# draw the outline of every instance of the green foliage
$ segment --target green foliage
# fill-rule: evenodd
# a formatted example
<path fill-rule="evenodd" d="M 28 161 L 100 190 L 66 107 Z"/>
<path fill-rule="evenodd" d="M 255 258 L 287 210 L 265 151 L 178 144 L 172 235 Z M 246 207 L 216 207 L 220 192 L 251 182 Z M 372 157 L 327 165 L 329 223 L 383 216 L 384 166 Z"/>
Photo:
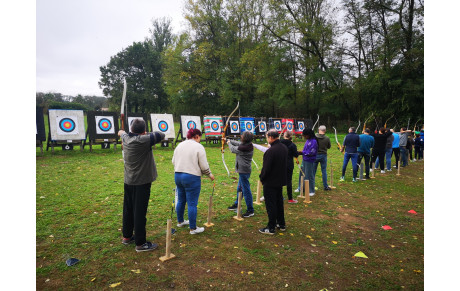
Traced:
<path fill-rule="evenodd" d="M 59 102 L 53 101 L 49 103 L 48 108 L 51 109 L 60 109 L 79 110 L 83 110 L 87 111 L 91 109 L 86 105 L 78 103 L 68 102 Z"/>

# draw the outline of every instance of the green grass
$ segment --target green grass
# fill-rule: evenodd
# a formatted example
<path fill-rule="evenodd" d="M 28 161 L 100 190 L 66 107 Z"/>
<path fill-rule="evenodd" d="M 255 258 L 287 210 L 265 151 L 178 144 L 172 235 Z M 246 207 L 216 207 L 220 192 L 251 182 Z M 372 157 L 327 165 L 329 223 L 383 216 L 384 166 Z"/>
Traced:
<path fill-rule="evenodd" d="M 267 224 L 267 216 L 264 205 L 255 205 L 256 215 L 241 222 L 232 219 L 235 213 L 225 210 L 235 200 L 237 180 L 228 177 L 221 160 L 220 145 L 207 145 L 206 150 L 210 167 L 216 177 L 213 213 L 214 226 L 199 235 L 192 236 L 184 229 L 179 229 L 173 237 L 172 252 L 178 257 L 163 264 L 157 259 L 165 254 L 165 234 L 166 222 L 170 215 L 174 183 L 174 172 L 171 160 L 174 149 L 157 147 L 153 150 L 160 177 L 153 183 L 147 218 L 147 238 L 161 245 L 157 251 L 137 254 L 132 246 L 127 247 L 120 243 L 121 237 L 123 190 L 123 164 L 120 150 L 104 150 L 96 147 L 91 154 L 88 148 L 84 150 L 45 152 L 42 157 L 37 148 L 36 161 L 36 281 L 38 290 L 71 289 L 109 289 L 111 284 L 121 282 L 117 288 L 126 289 L 222 289 L 254 289 L 351 290 L 423 290 L 424 227 L 423 162 L 412 163 L 401 171 L 401 176 L 397 176 L 395 171 L 382 175 L 376 172 L 375 179 L 351 184 L 351 166 L 347 168 L 346 182 L 338 183 L 343 157 L 334 147 L 329 150 L 328 158 L 332 163 L 335 190 L 324 192 L 319 170 L 316 179 L 318 190 L 311 203 L 285 204 L 286 232 L 272 236 L 260 235 L 257 230 Z M 203 177 L 198 209 L 198 226 L 206 222 L 208 200 L 212 190 L 212 181 Z M 250 181 L 255 199 L 259 171 L 254 166 Z M 226 150 L 225 160 L 230 170 L 234 168 L 235 156 Z M 82 260 L 76 265 L 68 268 L 64 262 L 69 256 Z M 254 160 L 262 167 L 262 152 L 255 151 Z M 352 257 L 360 250 L 370 258 L 366 259 Z M 394 229 L 386 232 L 380 227 L 389 224 Z M 410 209 L 417 210 L 417 215 L 407 214 Z M 295 188 L 298 177 L 296 171 L 293 178 Z M 304 142 L 297 140 L 296 144 L 300 149 Z M 140 274 L 131 272 L 139 268 Z"/>

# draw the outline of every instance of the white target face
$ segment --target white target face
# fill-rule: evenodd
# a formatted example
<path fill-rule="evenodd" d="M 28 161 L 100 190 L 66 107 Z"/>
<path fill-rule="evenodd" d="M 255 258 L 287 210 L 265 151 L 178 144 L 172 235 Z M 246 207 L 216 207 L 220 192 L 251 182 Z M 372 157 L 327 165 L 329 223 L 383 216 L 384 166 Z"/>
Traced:
<path fill-rule="evenodd" d="M 132 124 L 135 119 L 141 119 L 145 121 L 142 117 L 128 117 L 128 124 L 129 132 L 131 132 L 131 128 Z M 146 131 L 147 129 L 147 121 L 146 123 Z"/>
<path fill-rule="evenodd" d="M 254 122 L 252 121 L 245 121 L 245 127 L 246 131 L 248 131 L 253 132 L 255 127 L 254 124 Z"/>
<path fill-rule="evenodd" d="M 291 131 L 293 131 L 294 128 L 293 123 L 292 121 L 288 121 L 287 123 L 286 121 L 286 130 Z"/>
<path fill-rule="evenodd" d="M 237 121 L 230 121 L 229 125 L 230 129 L 230 131 L 232 134 L 237 133 L 241 132 L 240 131 L 239 126 L 239 122 Z"/>
<path fill-rule="evenodd" d="M 265 121 L 260 121 L 259 124 L 259 132 L 267 132 L 267 126 Z"/>
<path fill-rule="evenodd" d="M 298 124 L 298 131 L 303 131 L 305 129 L 304 122 L 303 121 L 299 121 Z"/>
<path fill-rule="evenodd" d="M 275 120 L 274 123 L 274 129 L 278 130 L 276 131 L 280 131 L 282 130 L 281 121 L 279 120 Z"/>
<path fill-rule="evenodd" d="M 175 136 L 173 118 L 172 114 L 150 114 L 151 117 L 152 131 L 157 131 L 161 132 L 165 134 L 165 139 L 174 138 Z"/>
<path fill-rule="evenodd" d="M 187 135 L 187 133 L 191 128 L 195 128 L 200 130 L 202 129 L 201 120 L 199 116 L 181 116 L 181 119 L 182 135 L 184 139 Z"/>
<path fill-rule="evenodd" d="M 96 126 L 96 134 L 115 134 L 115 128 L 114 123 L 113 116 L 95 116 Z"/>
<path fill-rule="evenodd" d="M 85 139 L 84 115 L 82 110 L 64 110 L 50 109 L 49 113 L 51 140 L 80 140 Z"/>

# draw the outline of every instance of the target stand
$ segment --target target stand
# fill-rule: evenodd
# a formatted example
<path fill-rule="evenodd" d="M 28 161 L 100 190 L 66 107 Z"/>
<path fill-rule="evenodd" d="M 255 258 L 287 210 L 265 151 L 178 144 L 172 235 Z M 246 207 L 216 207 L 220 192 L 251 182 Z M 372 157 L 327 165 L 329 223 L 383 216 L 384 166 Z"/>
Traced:
<path fill-rule="evenodd" d="M 43 155 L 43 142 L 46 141 L 46 133 L 45 129 L 44 120 L 43 107 L 36 107 L 36 147 L 39 147 L 42 155 Z"/>
<path fill-rule="evenodd" d="M 93 149 L 93 145 L 101 145 L 101 149 L 110 149 L 112 144 L 115 151 L 117 146 L 119 137 L 118 136 L 119 127 L 118 122 L 118 113 L 114 112 L 109 112 L 89 111 L 87 114 L 87 122 L 88 126 L 86 134 L 87 138 L 90 141 L 87 143 L 85 138 L 84 146 L 89 143 L 90 151 L 91 153 Z"/>
<path fill-rule="evenodd" d="M 80 151 L 83 152 L 84 148 L 84 140 L 51 140 L 51 134 L 49 134 L 48 137 L 47 146 L 46 150 L 47 152 L 51 146 L 51 152 L 54 153 L 54 148 L 57 147 L 61 147 L 63 151 L 64 150 L 73 150 L 74 146 L 78 146 L 80 147 Z"/>
<path fill-rule="evenodd" d="M 49 109 L 48 114 L 49 130 L 47 146 L 47 150 L 51 147 L 53 153 L 55 147 L 60 146 L 64 150 L 72 150 L 75 145 L 80 145 L 80 151 L 83 151 L 84 147 L 83 143 L 86 139 L 84 116 L 83 110 L 75 110 Z"/>

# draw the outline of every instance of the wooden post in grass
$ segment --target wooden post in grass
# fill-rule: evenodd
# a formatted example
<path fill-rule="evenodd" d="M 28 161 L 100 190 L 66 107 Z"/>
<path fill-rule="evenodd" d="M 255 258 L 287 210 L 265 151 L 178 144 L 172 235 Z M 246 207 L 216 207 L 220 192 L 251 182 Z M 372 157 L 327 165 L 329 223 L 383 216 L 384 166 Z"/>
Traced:
<path fill-rule="evenodd" d="M 331 173 L 330 178 L 331 176 L 330 182 L 330 186 L 328 186 L 332 189 L 336 189 L 335 185 L 334 187 L 333 184 L 333 174 L 332 161 L 330 161 L 330 165 Z"/>
<path fill-rule="evenodd" d="M 175 258 L 175 255 L 171 253 L 171 219 L 168 219 L 167 221 L 166 240 L 166 252 L 165 256 L 160 257 L 159 260 L 163 262 L 171 259 Z"/>
<path fill-rule="evenodd" d="M 242 196 L 242 192 L 239 192 L 238 195 L 237 213 L 237 215 L 233 217 L 235 219 L 239 221 L 240 221 L 244 220 L 241 215 L 241 204 Z"/>
<path fill-rule="evenodd" d="M 260 180 L 258 180 L 257 191 L 256 198 L 256 202 L 255 200 L 254 204 L 259 205 L 263 204 L 260 202 L 261 192 L 263 186 Z"/>
<path fill-rule="evenodd" d="M 301 174 L 300 179 L 300 193 L 299 191 L 300 195 L 299 194 L 298 198 L 305 198 L 304 193 L 304 183 L 301 182 L 305 180 L 305 178 L 303 174 Z"/>
<path fill-rule="evenodd" d="M 400 176 L 401 161 L 401 155 L 400 155 L 398 160 L 397 163 L 398 167 L 397 170 L 397 174 L 395 175 Z"/>
<path fill-rule="evenodd" d="M 210 227 L 214 225 L 211 221 L 212 219 L 212 200 L 213 202 L 212 194 L 209 199 L 208 210 L 207 222 L 203 224 L 207 227 Z"/>
<path fill-rule="evenodd" d="M 304 187 L 304 199 L 305 197 L 304 203 L 310 203 L 311 201 L 310 202 L 309 187 L 309 181 L 310 180 L 306 179 L 304 181 L 305 186 Z"/>

